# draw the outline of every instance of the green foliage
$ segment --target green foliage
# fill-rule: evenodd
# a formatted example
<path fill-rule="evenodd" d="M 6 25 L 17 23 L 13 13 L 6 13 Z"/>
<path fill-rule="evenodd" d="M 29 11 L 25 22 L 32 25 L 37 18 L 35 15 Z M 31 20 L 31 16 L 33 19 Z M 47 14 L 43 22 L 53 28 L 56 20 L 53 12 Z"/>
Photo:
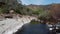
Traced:
<path fill-rule="evenodd" d="M 42 14 L 44 12 L 43 9 L 38 9 L 34 11 L 33 10 L 33 14 L 38 15 Z"/>
<path fill-rule="evenodd" d="M 21 14 L 21 12 L 18 8 L 17 10 L 16 8 L 15 13 L 20 14 Z"/>
<path fill-rule="evenodd" d="M 38 16 L 44 16 L 44 17 L 48 16 L 48 12 L 46 11 L 43 12 L 39 14 L 41 15 Z"/>
<path fill-rule="evenodd" d="M 30 10 L 28 7 L 27 9 L 28 13 Z"/>
<path fill-rule="evenodd" d="M 2 9 L 0 7 L 0 15 L 2 13 Z"/>
<path fill-rule="evenodd" d="M 5 12 L 5 10 L 1 8 L 0 9 L 0 14 L 4 12 Z"/>
<path fill-rule="evenodd" d="M 32 15 L 44 16 L 48 15 L 48 13 L 41 8 L 35 9 L 37 10 L 33 10 L 29 8 L 27 8 L 24 4 L 23 6 L 20 2 L 20 4 L 15 0 L 17 2 L 13 2 L 12 0 L 10 1 L 11 0 L 6 0 L 6 5 L 2 8 L 0 8 L 0 13 L 9 13 L 9 10 L 14 9 L 15 11 L 15 13 L 26 15 L 30 15 L 34 14 Z M 12 4 L 9 3 L 11 2 Z"/>
<path fill-rule="evenodd" d="M 34 24 L 39 24 L 41 23 L 35 20 L 33 20 L 29 23 Z"/>

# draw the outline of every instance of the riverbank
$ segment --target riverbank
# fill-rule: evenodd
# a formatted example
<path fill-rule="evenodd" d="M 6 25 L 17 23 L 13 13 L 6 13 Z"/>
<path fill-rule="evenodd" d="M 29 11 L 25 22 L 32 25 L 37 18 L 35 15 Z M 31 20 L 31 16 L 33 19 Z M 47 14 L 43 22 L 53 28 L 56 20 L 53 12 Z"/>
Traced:
<path fill-rule="evenodd" d="M 29 16 L 21 16 L 23 17 L 11 18 L 13 19 L 8 18 L 4 19 L 6 20 L 0 21 L 0 34 L 12 34 L 12 33 L 17 31 L 23 24 L 29 23 L 32 19 L 37 19 L 35 17 Z"/>

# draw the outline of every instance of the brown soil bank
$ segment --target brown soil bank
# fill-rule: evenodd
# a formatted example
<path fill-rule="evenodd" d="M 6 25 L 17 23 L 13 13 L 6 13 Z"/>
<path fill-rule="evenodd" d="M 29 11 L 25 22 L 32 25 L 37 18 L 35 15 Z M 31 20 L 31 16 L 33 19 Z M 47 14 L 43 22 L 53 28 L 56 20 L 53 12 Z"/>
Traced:
<path fill-rule="evenodd" d="M 55 4 L 53 5 L 52 5 L 50 10 L 51 12 L 51 14 L 54 18 L 59 19 L 60 19 L 60 4 Z"/>

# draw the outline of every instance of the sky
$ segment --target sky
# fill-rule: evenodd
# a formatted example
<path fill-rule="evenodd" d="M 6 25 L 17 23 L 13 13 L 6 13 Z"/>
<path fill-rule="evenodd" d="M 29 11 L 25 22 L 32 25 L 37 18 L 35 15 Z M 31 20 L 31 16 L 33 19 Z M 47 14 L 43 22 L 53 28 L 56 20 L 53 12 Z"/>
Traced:
<path fill-rule="evenodd" d="M 45 5 L 55 3 L 60 3 L 60 0 L 20 0 L 23 2 L 21 3 L 27 5 L 32 4 L 41 5 Z"/>

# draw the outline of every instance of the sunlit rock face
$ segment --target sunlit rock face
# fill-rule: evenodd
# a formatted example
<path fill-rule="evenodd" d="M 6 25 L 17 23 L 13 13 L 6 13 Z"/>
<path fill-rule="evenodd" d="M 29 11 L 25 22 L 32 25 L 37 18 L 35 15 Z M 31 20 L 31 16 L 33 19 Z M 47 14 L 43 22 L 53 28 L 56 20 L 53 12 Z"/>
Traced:
<path fill-rule="evenodd" d="M 7 18 L 5 20 L 1 21 L 0 22 L 0 34 L 12 34 L 18 30 L 23 24 L 29 23 L 32 19 L 37 19 L 34 17 L 33 17 L 24 16 L 20 18 L 19 16 L 16 20 L 16 18 L 11 19 Z"/>

